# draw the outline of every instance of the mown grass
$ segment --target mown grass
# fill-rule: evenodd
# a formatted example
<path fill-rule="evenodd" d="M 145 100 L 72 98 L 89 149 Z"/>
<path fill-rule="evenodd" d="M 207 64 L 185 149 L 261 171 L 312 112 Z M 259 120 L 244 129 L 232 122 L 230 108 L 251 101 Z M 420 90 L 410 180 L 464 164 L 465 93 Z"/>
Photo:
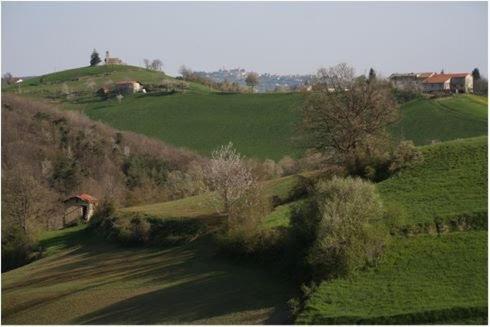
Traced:
<path fill-rule="evenodd" d="M 286 323 L 288 318 L 286 302 L 294 291 L 293 285 L 285 275 L 279 272 L 254 265 L 231 263 L 215 255 L 214 249 L 205 239 L 183 246 L 167 248 L 124 248 L 98 239 L 83 229 L 74 228 L 44 237 L 44 242 L 52 245 L 51 255 L 28 265 L 2 274 L 2 324 L 237 324 Z"/>
<path fill-rule="evenodd" d="M 424 162 L 412 168 L 404 170 L 395 176 L 378 184 L 377 187 L 386 205 L 403 208 L 407 214 L 407 224 L 416 223 L 423 223 L 433 221 L 436 216 L 454 216 L 459 214 L 486 211 L 487 207 L 487 137 L 479 137 L 452 141 L 429 146 L 421 147 L 424 157 Z"/>
<path fill-rule="evenodd" d="M 413 140 L 416 145 L 425 145 L 429 144 L 433 141 L 444 141 L 477 136 L 487 135 L 488 101 L 482 97 L 471 95 L 460 95 L 450 97 L 431 100 L 423 99 L 415 100 L 405 104 L 401 108 L 401 118 L 400 122 L 391 128 L 392 135 L 397 139 Z"/>
<path fill-rule="evenodd" d="M 487 315 L 487 231 L 453 233 L 437 237 L 425 235 L 410 238 L 397 238 L 390 244 L 379 266 L 356 274 L 351 279 L 339 279 L 323 282 L 307 302 L 305 310 L 301 313 L 296 322 L 302 324 L 354 324 L 358 323 L 377 324 L 409 324 L 446 323 L 469 320 L 486 325 Z"/>

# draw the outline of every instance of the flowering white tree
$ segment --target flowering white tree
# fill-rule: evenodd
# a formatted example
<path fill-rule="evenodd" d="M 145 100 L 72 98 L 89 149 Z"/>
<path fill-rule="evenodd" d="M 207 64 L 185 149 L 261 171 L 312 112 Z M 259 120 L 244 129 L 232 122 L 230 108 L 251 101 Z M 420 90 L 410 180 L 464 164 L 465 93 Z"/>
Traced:
<path fill-rule="evenodd" d="M 208 190 L 213 192 L 211 198 L 218 212 L 229 214 L 231 207 L 238 201 L 243 198 L 246 194 L 255 184 L 256 180 L 249 167 L 244 163 L 243 158 L 234 148 L 231 142 L 226 145 L 224 145 L 213 151 L 205 176 L 205 183 Z"/>

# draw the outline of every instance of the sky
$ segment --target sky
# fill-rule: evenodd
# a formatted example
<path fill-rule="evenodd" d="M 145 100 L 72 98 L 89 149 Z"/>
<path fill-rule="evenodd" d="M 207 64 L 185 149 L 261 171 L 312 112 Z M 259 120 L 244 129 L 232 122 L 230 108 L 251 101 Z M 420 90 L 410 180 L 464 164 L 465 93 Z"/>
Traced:
<path fill-rule="evenodd" d="M 177 75 L 180 66 L 185 65 L 195 70 L 213 71 L 222 68 L 240 68 L 261 73 L 294 74 L 311 74 L 321 67 L 326 67 L 345 62 L 353 66 L 358 73 L 365 73 L 372 67 L 384 76 L 397 72 L 420 72 L 424 71 L 467 72 L 478 66 L 483 75 L 488 76 L 488 11 L 486 2 L 235 2 L 8 2 L 2 2 L 2 52 L 2 73 L 10 72 L 15 76 L 33 76 L 88 65 L 90 54 L 95 47 L 102 57 L 106 50 L 129 64 L 142 66 L 144 58 L 163 60 L 163 70 L 171 75 Z"/>

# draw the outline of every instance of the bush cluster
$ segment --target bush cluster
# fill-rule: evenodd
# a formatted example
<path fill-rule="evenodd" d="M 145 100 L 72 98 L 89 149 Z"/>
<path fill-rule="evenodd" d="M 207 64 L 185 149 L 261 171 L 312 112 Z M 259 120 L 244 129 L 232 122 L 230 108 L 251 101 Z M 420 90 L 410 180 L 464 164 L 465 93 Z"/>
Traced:
<path fill-rule="evenodd" d="M 292 218 L 292 230 L 296 246 L 304 258 L 303 262 L 306 266 L 306 272 L 310 274 L 313 280 L 318 280 L 348 275 L 355 271 L 376 263 L 383 251 L 388 234 L 386 230 L 379 223 L 383 217 L 383 207 L 373 184 L 358 178 L 341 178 L 335 177 L 330 180 L 320 182 L 316 185 L 314 198 L 294 210 Z"/>
<path fill-rule="evenodd" d="M 97 210 L 90 222 L 89 228 L 100 234 L 107 239 L 112 241 L 116 241 L 124 245 L 134 246 L 139 245 L 149 246 L 152 245 L 158 246 L 182 244 L 195 238 L 204 231 L 205 223 L 198 219 L 160 219 L 144 214 L 137 213 L 121 214 L 116 214 L 110 202 L 105 202 Z"/>

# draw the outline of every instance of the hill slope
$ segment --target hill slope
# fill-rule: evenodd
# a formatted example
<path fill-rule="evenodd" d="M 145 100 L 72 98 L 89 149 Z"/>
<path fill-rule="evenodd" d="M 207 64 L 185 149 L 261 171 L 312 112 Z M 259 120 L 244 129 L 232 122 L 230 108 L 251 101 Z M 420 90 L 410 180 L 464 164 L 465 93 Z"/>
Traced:
<path fill-rule="evenodd" d="M 302 102 L 302 96 L 298 94 L 219 94 L 200 84 L 191 83 L 188 91 L 171 95 L 144 95 L 128 96 L 120 103 L 114 100 L 104 101 L 94 96 L 94 90 L 108 82 L 129 79 L 139 80 L 145 83 L 156 83 L 162 80 L 175 80 L 161 73 L 136 67 L 116 66 L 88 67 L 60 72 L 29 80 L 20 88 L 23 94 L 47 98 L 62 102 L 69 108 L 83 109 L 91 118 L 103 121 L 119 129 L 128 130 L 158 138 L 176 145 L 194 149 L 206 155 L 217 146 L 231 141 L 236 144 L 240 152 L 252 157 L 278 159 L 286 155 L 299 155 L 301 151 L 295 147 L 291 141 L 294 131 L 294 126 L 300 117 L 298 109 Z M 402 120 L 391 130 L 395 138 L 412 139 L 418 145 L 430 144 L 434 140 L 442 141 L 487 134 L 487 102 L 483 97 L 461 95 L 435 100 L 420 99 L 405 104 L 401 107 Z M 71 93 L 69 97 L 63 94 L 62 90 L 64 83 Z M 6 90 L 17 91 L 16 86 Z"/>
<path fill-rule="evenodd" d="M 487 233 L 483 231 L 454 233 L 438 237 L 423 235 L 412 238 L 398 238 L 389 247 L 379 266 L 357 274 L 349 280 L 339 279 L 323 283 L 306 304 L 306 308 L 296 322 L 302 324 L 424 324 L 436 323 L 441 324 L 459 323 L 469 320 L 479 324 L 486 324 L 487 316 Z"/>
<path fill-rule="evenodd" d="M 401 108 L 402 117 L 400 122 L 392 128 L 392 133 L 396 138 L 401 139 L 413 140 L 416 145 L 423 145 L 430 144 L 433 140 L 438 141 L 444 141 L 483 135 L 487 135 L 487 127 L 488 105 L 487 99 L 481 97 L 469 95 L 461 95 L 431 100 L 421 99 L 404 104 Z"/>
<path fill-rule="evenodd" d="M 51 234 L 44 242 L 51 256 L 15 270 L 2 274 L 2 323 L 7 324 L 236 324 L 287 323 L 286 301 L 292 296 L 293 284 L 278 272 L 267 271 L 261 267 L 231 263 L 219 258 L 204 240 L 183 246 L 164 249 L 124 248 L 99 241 L 82 230 L 76 228 Z"/>
<path fill-rule="evenodd" d="M 378 184 L 378 189 L 385 203 L 397 206 L 402 206 L 408 214 L 409 223 L 420 223 L 432 221 L 437 216 L 444 216 L 487 211 L 487 137 L 474 138 L 458 140 L 422 147 L 422 151 L 424 155 L 424 162 L 416 167 L 405 170 L 393 177 Z"/>

